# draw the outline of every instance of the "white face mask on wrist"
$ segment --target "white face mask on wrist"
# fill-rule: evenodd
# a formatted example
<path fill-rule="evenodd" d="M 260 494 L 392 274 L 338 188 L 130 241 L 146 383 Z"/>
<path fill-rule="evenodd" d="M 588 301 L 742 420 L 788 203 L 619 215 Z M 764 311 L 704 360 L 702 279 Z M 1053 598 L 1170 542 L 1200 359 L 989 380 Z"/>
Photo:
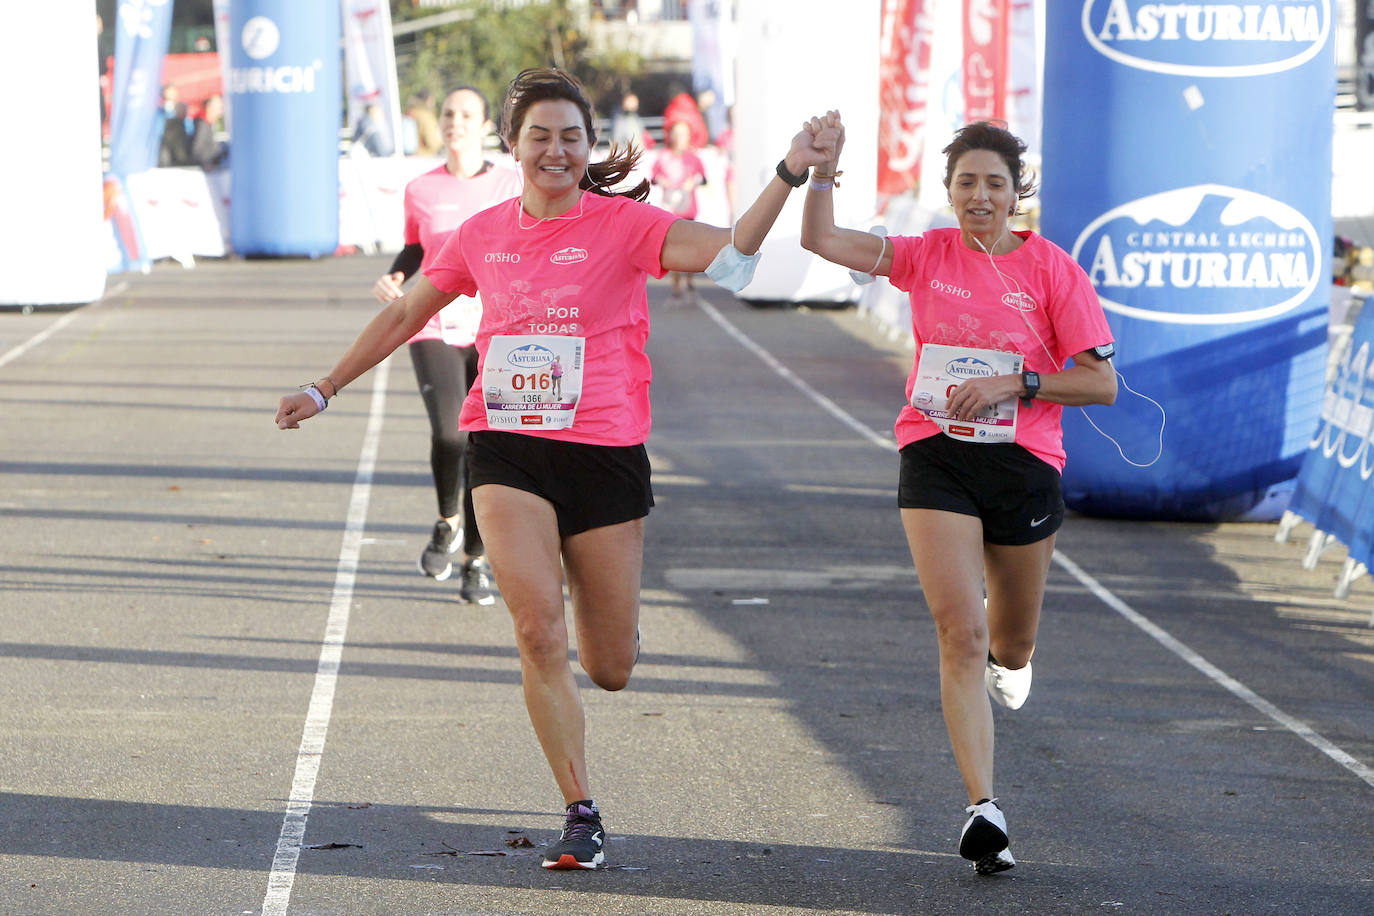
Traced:
<path fill-rule="evenodd" d="M 876 276 L 872 271 L 876 271 L 881 262 L 883 256 L 886 252 L 886 241 L 887 231 L 885 226 L 878 225 L 871 228 L 869 232 L 883 240 L 882 248 L 871 272 L 865 274 L 855 270 L 849 271 L 852 281 L 859 286 L 870 284 L 876 280 Z"/>
<path fill-rule="evenodd" d="M 752 281 L 756 266 L 760 258 L 760 252 L 750 255 L 743 255 L 733 244 L 734 235 L 732 227 L 731 242 L 722 248 L 705 271 L 706 275 L 717 284 L 737 294 Z"/>

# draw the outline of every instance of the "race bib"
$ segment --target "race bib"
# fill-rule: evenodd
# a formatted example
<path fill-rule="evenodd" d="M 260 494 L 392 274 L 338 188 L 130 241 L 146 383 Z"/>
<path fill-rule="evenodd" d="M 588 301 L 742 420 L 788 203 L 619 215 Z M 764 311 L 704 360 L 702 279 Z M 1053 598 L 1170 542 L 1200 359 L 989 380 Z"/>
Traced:
<path fill-rule="evenodd" d="M 960 440 L 984 443 L 1015 441 L 1018 401 L 1015 397 L 995 404 L 970 419 L 957 419 L 946 408 L 949 396 L 961 383 L 972 378 L 1011 374 L 1020 374 L 1024 358 L 1018 353 L 930 344 L 924 344 L 911 397 L 911 406 L 924 414 L 939 426 L 946 435 Z"/>
<path fill-rule="evenodd" d="M 488 427 L 492 429 L 565 429 L 572 426 L 582 387 L 585 339 L 581 337 L 530 335 L 502 335 L 491 337 L 483 367 L 482 382 Z"/>

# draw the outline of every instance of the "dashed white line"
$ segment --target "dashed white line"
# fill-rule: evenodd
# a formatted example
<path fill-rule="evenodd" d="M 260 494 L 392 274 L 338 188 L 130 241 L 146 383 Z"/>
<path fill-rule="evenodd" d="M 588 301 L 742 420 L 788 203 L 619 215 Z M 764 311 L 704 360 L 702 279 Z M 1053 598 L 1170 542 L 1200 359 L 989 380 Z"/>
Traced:
<path fill-rule="evenodd" d="M 69 312 L 40 332 L 36 334 L 23 343 L 0 355 L 0 367 L 18 359 L 30 350 L 39 345 L 82 315 L 108 298 L 118 294 L 127 288 L 128 283 L 122 281 L 105 293 L 101 299 L 87 306 Z"/>

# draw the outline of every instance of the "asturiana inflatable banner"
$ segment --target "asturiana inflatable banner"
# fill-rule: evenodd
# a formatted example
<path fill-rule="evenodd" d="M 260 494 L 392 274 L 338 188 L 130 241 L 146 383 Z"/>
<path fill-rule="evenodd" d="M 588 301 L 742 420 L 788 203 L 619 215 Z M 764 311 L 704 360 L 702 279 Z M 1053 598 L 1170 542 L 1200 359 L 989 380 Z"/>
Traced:
<path fill-rule="evenodd" d="M 1158 4 L 1128 0 L 1050 1 L 1047 14 L 1042 227 L 1045 235 L 1072 253 L 1096 287 L 1117 339 L 1117 367 L 1132 388 L 1160 402 L 1167 416 L 1159 461 L 1161 411 L 1123 388 L 1116 405 L 1086 414 L 1119 443 L 1126 458 L 1074 408 L 1064 413 L 1069 460 L 1064 479 L 1066 501 L 1077 511 L 1121 517 L 1215 520 L 1282 511 L 1281 502 L 1265 499 L 1295 478 L 1321 408 L 1330 301 L 1331 153 L 1334 62 L 1330 0 L 1233 4 Z"/>

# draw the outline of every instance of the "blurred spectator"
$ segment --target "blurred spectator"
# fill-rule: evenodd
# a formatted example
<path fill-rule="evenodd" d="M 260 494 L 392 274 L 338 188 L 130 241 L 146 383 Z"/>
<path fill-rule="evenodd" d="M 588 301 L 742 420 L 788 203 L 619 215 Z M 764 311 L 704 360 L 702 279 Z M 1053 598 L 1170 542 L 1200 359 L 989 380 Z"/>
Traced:
<path fill-rule="evenodd" d="M 407 155 L 433 156 L 438 154 L 442 145 L 437 119 L 433 110 L 433 98 L 429 89 L 421 89 L 413 95 L 410 104 L 403 117 L 402 131 L 403 139 L 403 152 Z"/>
<path fill-rule="evenodd" d="M 648 149 L 655 146 L 655 141 L 648 131 L 639 113 L 639 98 L 634 92 L 626 92 L 622 98 L 620 109 L 612 118 L 611 141 L 624 148 L 634 143 L 640 149 Z"/>
<path fill-rule="evenodd" d="M 735 168 L 733 134 L 733 116 L 734 108 L 731 106 L 726 109 L 726 127 L 716 136 L 715 144 L 725 158 L 725 191 L 732 218 L 735 211 Z"/>
<path fill-rule="evenodd" d="M 690 126 L 684 120 L 677 120 L 669 127 L 665 142 L 667 148 L 656 157 L 651 174 L 652 183 L 661 188 L 663 208 L 680 217 L 690 220 L 695 219 L 698 213 L 696 189 L 706 181 L 705 169 L 701 160 L 690 148 Z M 687 302 L 697 304 L 691 272 L 671 271 L 672 296 L 669 304 L 676 305 L 683 301 L 684 285 Z"/>
<path fill-rule="evenodd" d="M 379 157 L 391 156 L 395 153 L 394 143 L 386 128 L 386 119 L 381 107 L 375 103 L 369 103 L 364 109 L 356 124 L 351 139 L 355 153 L 360 148 L 370 156 Z"/>
<path fill-rule="evenodd" d="M 689 128 L 689 149 L 700 149 L 708 145 L 710 138 L 706 123 L 696 99 L 687 91 L 683 90 L 672 96 L 663 113 L 665 135 L 670 131 L 673 124 L 679 121 L 685 121 Z"/>
<path fill-rule="evenodd" d="M 191 132 L 194 126 L 188 115 L 186 104 L 179 100 L 179 90 L 173 83 L 163 87 L 162 104 L 159 114 L 159 121 L 161 125 L 159 149 L 157 159 L 158 167 L 177 167 L 191 164 L 189 152 Z"/>
<path fill-rule="evenodd" d="M 697 92 L 696 99 L 698 108 L 706 125 L 709 138 L 708 142 L 717 142 L 718 135 L 727 128 L 726 109 L 724 104 L 714 90 L 708 87 Z"/>
<path fill-rule="evenodd" d="M 214 94 L 205 99 L 202 115 L 194 120 L 192 133 L 189 142 L 189 157 L 191 163 L 208 171 L 220 168 L 227 160 L 227 146 L 215 137 L 224 109 L 222 96 Z"/>

